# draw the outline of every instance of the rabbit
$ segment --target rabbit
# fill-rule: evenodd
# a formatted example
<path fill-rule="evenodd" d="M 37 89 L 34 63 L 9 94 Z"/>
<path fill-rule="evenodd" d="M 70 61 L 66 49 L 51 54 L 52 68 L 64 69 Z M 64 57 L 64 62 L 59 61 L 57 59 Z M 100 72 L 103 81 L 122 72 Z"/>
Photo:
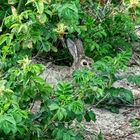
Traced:
<path fill-rule="evenodd" d="M 67 80 L 67 79 L 71 78 L 73 71 L 80 68 L 85 67 L 90 68 L 90 66 L 93 62 L 93 59 L 90 58 L 86 56 L 85 55 L 82 43 L 83 42 L 79 39 L 72 40 L 68 38 L 66 42 L 67 44 L 67 46 L 73 58 L 73 63 L 71 67 L 65 66 L 60 66 L 54 65 L 50 63 L 47 64 L 46 68 L 40 76 L 44 79 L 51 84 L 56 85 L 59 81 L 63 80 Z"/>
<path fill-rule="evenodd" d="M 73 63 L 71 67 L 65 66 L 60 66 L 54 65 L 50 63 L 47 64 L 46 68 L 40 76 L 44 79 L 49 83 L 53 85 L 54 87 L 59 81 L 64 80 L 70 80 L 72 78 L 72 74 L 74 70 L 79 69 L 83 67 L 91 68 L 90 67 L 90 66 L 94 61 L 90 58 L 86 56 L 85 55 L 83 47 L 82 42 L 80 39 L 70 40 L 72 39 L 67 39 L 66 44 L 67 42 L 67 46 L 73 58 Z M 30 106 L 32 106 L 30 111 L 33 113 L 35 113 L 39 111 L 41 105 L 41 101 L 35 101 L 33 105 Z"/>
<path fill-rule="evenodd" d="M 135 26 L 135 32 L 138 38 L 140 39 L 140 26 Z"/>

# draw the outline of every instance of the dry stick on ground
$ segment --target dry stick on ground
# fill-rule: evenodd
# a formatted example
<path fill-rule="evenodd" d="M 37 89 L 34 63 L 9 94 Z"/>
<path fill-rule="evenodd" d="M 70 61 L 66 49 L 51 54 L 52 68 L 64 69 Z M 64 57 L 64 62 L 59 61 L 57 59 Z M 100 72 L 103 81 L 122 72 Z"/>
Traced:
<path fill-rule="evenodd" d="M 136 131 L 132 132 L 131 132 L 123 136 L 119 137 L 119 138 L 123 139 L 121 138 L 127 138 L 127 137 L 137 133 Z"/>
<path fill-rule="evenodd" d="M 124 107 L 125 107 L 138 108 L 140 108 L 140 105 L 129 105 L 117 104 Z"/>
<path fill-rule="evenodd" d="M 97 103 L 89 108 L 90 111 L 93 107 L 96 107 L 102 102 L 106 99 L 104 98 L 108 98 L 106 97 L 111 93 L 106 94 L 98 103 Z"/>
<path fill-rule="evenodd" d="M 104 101 L 105 99 L 110 93 L 107 94 L 97 103 L 88 109 L 92 109 L 92 107 L 97 107 L 100 103 Z M 136 108 L 140 108 L 140 105 L 130 105 L 118 104 L 120 106 L 127 107 Z M 137 100 L 140 99 L 139 97 Z M 112 105 L 113 105 L 113 104 L 112 103 Z"/>
<path fill-rule="evenodd" d="M 105 99 L 110 93 L 109 93 L 105 95 L 99 102 L 94 105 L 93 106 L 93 107 L 97 107 L 100 103 L 104 101 Z"/>

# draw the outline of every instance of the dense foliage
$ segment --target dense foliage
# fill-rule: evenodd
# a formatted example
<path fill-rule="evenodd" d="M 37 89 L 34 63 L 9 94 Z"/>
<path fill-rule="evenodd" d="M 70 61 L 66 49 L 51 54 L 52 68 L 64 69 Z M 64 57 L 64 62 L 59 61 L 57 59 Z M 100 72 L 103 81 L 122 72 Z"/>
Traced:
<path fill-rule="evenodd" d="M 99 107 L 104 107 L 114 112 L 118 112 L 118 105 L 133 104 L 133 97 L 131 91 L 121 88 L 115 88 L 111 86 L 118 78 L 115 74 L 117 70 L 125 68 L 132 54 L 132 49 L 131 42 L 136 41 L 137 38 L 134 32 L 134 18 L 139 12 L 139 3 L 134 3 L 130 2 L 118 4 L 114 2 L 105 4 L 101 2 L 93 2 L 90 0 L 70 0 L 72 1 L 62 0 L 9 0 L 7 1 L 3 0 L 0 3 L 0 26 L 0 51 L 0 113 L 0 138 L 7 139 L 37 139 L 41 138 L 62 140 L 80 140 L 84 139 L 84 128 L 77 127 L 84 118 L 87 121 L 96 121 L 96 116 L 89 106 L 92 105 Z M 54 87 L 41 78 L 39 75 L 45 67 L 41 64 L 32 63 L 32 58 L 38 56 L 39 53 L 42 53 L 46 59 L 53 58 L 54 62 L 59 58 L 66 58 L 68 51 L 63 42 L 68 38 L 79 38 L 83 41 L 86 54 L 92 58 L 95 62 L 90 69 L 79 69 L 73 73 L 73 79 L 69 82 L 62 81 Z M 39 112 L 35 113 L 32 112 L 32 106 L 35 101 L 41 101 L 41 106 Z M 67 59 L 63 62 L 58 60 L 57 64 L 62 65 L 69 65 L 71 64 Z M 74 121 L 77 125 L 72 125 Z"/>

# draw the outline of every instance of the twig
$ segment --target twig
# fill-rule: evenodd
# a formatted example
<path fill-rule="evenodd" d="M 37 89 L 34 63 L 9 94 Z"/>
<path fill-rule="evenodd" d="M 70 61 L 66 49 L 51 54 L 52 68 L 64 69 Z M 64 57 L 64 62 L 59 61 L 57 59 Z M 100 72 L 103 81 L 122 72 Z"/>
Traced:
<path fill-rule="evenodd" d="M 140 66 L 140 62 L 133 58 L 131 59 L 134 60 L 137 65 Z"/>
<path fill-rule="evenodd" d="M 0 27 L 0 32 L 2 32 L 3 24 L 4 24 L 4 20 L 7 14 L 8 10 L 5 12 L 5 13 L 4 17 L 2 21 L 2 23 Z"/>
<path fill-rule="evenodd" d="M 131 132 L 125 135 L 120 137 L 121 138 L 125 138 L 129 136 L 137 133 L 138 132 Z"/>
<path fill-rule="evenodd" d="M 39 50 L 36 55 L 32 57 L 34 59 L 40 55 L 41 53 Z"/>
<path fill-rule="evenodd" d="M 140 105 L 128 105 L 118 104 L 121 106 L 126 107 L 139 108 L 140 108 Z"/>
<path fill-rule="evenodd" d="M 30 110 L 31 112 L 33 108 L 35 103 L 35 101 L 34 99 L 30 108 Z"/>
<path fill-rule="evenodd" d="M 100 104 L 100 103 L 104 101 L 105 99 L 110 93 L 109 93 L 105 95 L 98 103 L 93 106 L 96 107 Z"/>

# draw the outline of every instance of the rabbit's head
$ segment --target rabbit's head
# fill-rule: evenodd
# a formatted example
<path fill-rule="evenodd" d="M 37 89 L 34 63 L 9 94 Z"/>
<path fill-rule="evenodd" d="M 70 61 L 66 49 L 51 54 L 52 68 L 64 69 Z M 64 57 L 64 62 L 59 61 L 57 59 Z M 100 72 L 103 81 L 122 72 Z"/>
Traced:
<path fill-rule="evenodd" d="M 78 39 L 75 39 L 73 42 L 71 39 L 67 39 L 67 45 L 70 52 L 73 57 L 73 61 L 74 61 L 72 66 L 76 68 L 85 67 L 90 68 L 91 65 L 94 61 L 90 58 L 86 56 L 85 55 L 82 43 L 82 41 Z"/>

